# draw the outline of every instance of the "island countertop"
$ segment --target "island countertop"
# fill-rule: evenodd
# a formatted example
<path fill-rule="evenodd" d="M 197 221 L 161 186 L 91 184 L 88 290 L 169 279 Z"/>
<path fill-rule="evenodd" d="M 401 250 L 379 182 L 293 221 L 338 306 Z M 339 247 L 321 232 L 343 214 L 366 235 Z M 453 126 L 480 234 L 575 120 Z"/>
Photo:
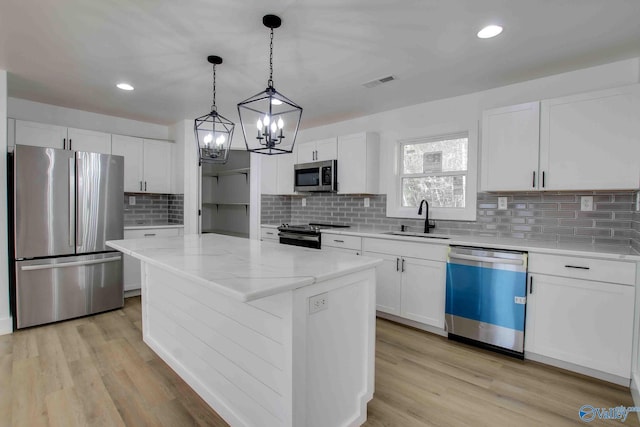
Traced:
<path fill-rule="evenodd" d="M 193 234 L 166 238 L 138 239 L 107 241 L 107 245 L 115 249 L 140 260 L 166 269 L 178 275 L 212 287 L 219 292 L 243 302 L 250 301 L 306 286 L 346 274 L 367 269 L 380 263 L 379 259 L 340 253 L 326 252 L 264 241 L 212 234 L 198 235 Z"/>

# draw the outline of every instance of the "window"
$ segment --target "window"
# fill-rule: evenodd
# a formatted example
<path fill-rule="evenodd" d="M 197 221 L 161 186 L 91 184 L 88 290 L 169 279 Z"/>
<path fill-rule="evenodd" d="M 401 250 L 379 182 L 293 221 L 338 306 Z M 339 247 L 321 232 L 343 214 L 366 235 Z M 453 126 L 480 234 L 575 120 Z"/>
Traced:
<path fill-rule="evenodd" d="M 475 144 L 471 144 L 468 132 L 399 141 L 397 145 L 397 168 L 394 206 L 391 206 L 388 199 L 388 216 L 418 218 L 417 211 L 422 199 L 426 199 L 429 203 L 431 217 L 437 219 L 464 220 L 475 220 L 476 213 Z"/>

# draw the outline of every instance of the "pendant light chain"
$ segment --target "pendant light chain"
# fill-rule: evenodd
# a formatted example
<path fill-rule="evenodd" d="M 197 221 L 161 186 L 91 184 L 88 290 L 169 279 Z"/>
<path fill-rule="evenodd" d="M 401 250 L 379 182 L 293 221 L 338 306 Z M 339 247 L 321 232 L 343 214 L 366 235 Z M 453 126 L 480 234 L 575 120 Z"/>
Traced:
<path fill-rule="evenodd" d="M 268 82 L 268 87 L 273 87 L 273 46 L 274 32 L 273 28 L 271 28 L 270 35 L 270 60 L 269 58 L 270 76 Z"/>
<path fill-rule="evenodd" d="M 213 75 L 212 92 L 213 96 L 212 101 L 211 111 L 217 111 L 216 102 L 216 64 L 213 64 Z"/>

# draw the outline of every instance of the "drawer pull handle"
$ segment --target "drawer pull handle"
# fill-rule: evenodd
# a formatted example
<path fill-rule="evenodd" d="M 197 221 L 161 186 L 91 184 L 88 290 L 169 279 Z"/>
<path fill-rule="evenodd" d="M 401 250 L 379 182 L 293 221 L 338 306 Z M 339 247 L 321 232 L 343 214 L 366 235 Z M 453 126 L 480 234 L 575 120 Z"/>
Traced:
<path fill-rule="evenodd" d="M 569 265 L 565 265 L 565 268 L 569 268 L 585 270 L 589 270 L 590 268 L 591 267 L 579 266 Z"/>
<path fill-rule="evenodd" d="M 342 240 L 334 239 L 334 242 L 340 243 L 344 243 L 344 240 Z"/>
<path fill-rule="evenodd" d="M 271 232 L 266 232 L 267 235 L 272 235 L 275 233 Z"/>
<path fill-rule="evenodd" d="M 145 233 L 144 236 L 147 237 L 156 236 L 156 234 L 154 233 Z"/>

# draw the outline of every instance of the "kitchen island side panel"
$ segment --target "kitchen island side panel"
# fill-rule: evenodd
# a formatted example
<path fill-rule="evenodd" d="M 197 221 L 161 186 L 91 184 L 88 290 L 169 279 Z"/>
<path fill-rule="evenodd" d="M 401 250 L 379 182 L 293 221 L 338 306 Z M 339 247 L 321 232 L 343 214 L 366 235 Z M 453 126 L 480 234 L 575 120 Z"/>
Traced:
<path fill-rule="evenodd" d="M 144 341 L 231 425 L 252 426 L 269 426 L 360 425 L 366 418 L 366 404 L 373 396 L 375 320 L 375 269 L 361 271 L 246 303 L 225 296 L 202 284 L 192 282 L 153 265 L 143 262 L 142 285 Z M 327 293 L 328 309 L 309 315 L 309 296 Z"/>

